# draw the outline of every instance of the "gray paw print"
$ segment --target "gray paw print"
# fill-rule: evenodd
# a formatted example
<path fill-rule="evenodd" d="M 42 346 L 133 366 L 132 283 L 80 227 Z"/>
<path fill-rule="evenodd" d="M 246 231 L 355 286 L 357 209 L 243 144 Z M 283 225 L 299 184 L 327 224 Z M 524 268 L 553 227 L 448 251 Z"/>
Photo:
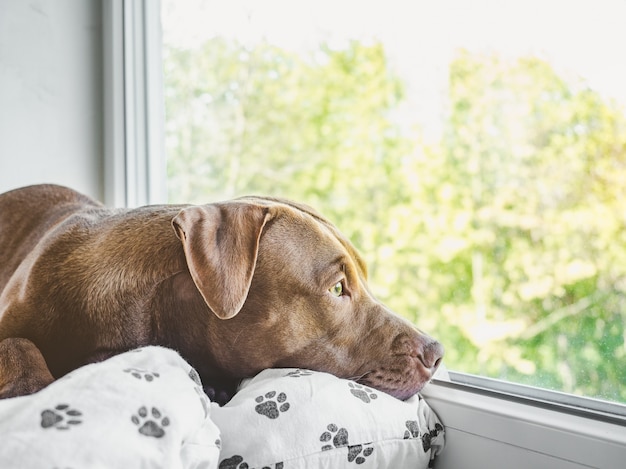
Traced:
<path fill-rule="evenodd" d="M 282 392 L 277 395 L 277 391 L 270 391 L 263 396 L 259 396 L 254 400 L 258 403 L 255 407 L 256 412 L 271 419 L 275 419 L 279 417 L 281 413 L 285 412 L 290 409 L 290 404 L 286 402 L 287 398 L 286 394 Z"/>
<path fill-rule="evenodd" d="M 138 410 L 137 415 L 133 415 L 131 419 L 134 424 L 139 426 L 138 430 L 142 435 L 158 438 L 164 437 L 165 433 L 164 427 L 168 426 L 170 422 L 168 417 L 163 417 L 160 411 L 153 406 L 149 414 L 147 407 L 143 406 Z"/>
<path fill-rule="evenodd" d="M 155 372 L 149 372 L 145 370 L 134 368 L 124 369 L 124 373 L 130 373 L 134 377 L 141 380 L 142 378 L 149 382 L 151 382 L 156 378 L 160 377 L 159 373 Z"/>
<path fill-rule="evenodd" d="M 198 373 L 194 368 L 190 368 L 188 375 L 190 379 L 196 383 L 197 385 L 201 387 L 202 385 L 201 379 Z"/>
<path fill-rule="evenodd" d="M 247 463 L 243 459 L 240 455 L 235 455 L 231 457 L 223 460 L 219 464 L 219 469 L 248 469 L 249 467 Z"/>
<path fill-rule="evenodd" d="M 429 432 L 425 432 L 422 436 L 422 440 L 423 450 L 426 452 L 431 449 L 431 443 L 433 438 L 438 437 L 439 433 L 443 431 L 443 427 L 440 423 L 435 424 L 435 428 L 430 430 Z"/>
<path fill-rule="evenodd" d="M 289 377 L 297 378 L 301 377 L 314 375 L 313 374 L 313 372 L 309 370 L 298 369 L 289 372 L 284 376 Z"/>
<path fill-rule="evenodd" d="M 348 431 L 344 428 L 340 428 L 336 425 L 331 423 L 327 426 L 327 430 L 320 437 L 320 442 L 330 442 L 332 439 L 332 445 L 328 444 L 321 447 L 322 451 L 330 450 L 334 448 L 338 448 L 348 446 Z"/>
<path fill-rule="evenodd" d="M 59 404 L 53 409 L 47 409 L 41 412 L 41 424 L 42 428 L 55 428 L 58 430 L 67 430 L 74 426 L 82 423 L 81 418 L 82 414 L 79 410 L 72 409 L 66 404 Z"/>
<path fill-rule="evenodd" d="M 348 451 L 347 458 L 348 462 L 354 462 L 357 464 L 363 464 L 366 460 L 373 452 L 374 448 L 370 446 L 371 443 L 353 445 L 349 445 L 348 436 L 348 431 L 344 428 L 340 428 L 336 425 L 331 423 L 327 426 L 327 430 L 320 437 L 320 441 L 324 443 L 333 443 L 324 445 L 321 449 L 324 451 L 330 450 L 337 448 L 347 447 Z"/>
<path fill-rule="evenodd" d="M 370 456 L 373 452 L 374 448 L 368 445 L 372 443 L 367 443 L 364 445 L 354 445 L 348 446 L 348 462 L 353 462 L 353 461 L 357 464 L 363 464 L 366 460 L 365 458 Z"/>
<path fill-rule="evenodd" d="M 377 399 L 378 395 L 371 389 L 356 383 L 350 382 L 348 384 L 349 388 L 350 386 L 350 391 L 354 396 L 358 398 L 365 403 L 369 403 L 373 400 Z"/>
<path fill-rule="evenodd" d="M 405 422 L 405 425 L 407 429 L 404 433 L 404 439 L 418 438 L 420 435 L 419 423 L 413 420 L 409 420 Z"/>

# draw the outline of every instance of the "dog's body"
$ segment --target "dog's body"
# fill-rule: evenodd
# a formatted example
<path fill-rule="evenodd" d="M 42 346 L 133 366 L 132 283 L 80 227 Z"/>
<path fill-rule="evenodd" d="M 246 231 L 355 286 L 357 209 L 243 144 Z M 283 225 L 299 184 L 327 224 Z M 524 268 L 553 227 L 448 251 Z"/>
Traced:
<path fill-rule="evenodd" d="M 444 350 L 438 343 L 386 309 L 367 291 L 365 266 L 353 247 L 331 224 L 307 207 L 281 200 L 251 198 L 199 206 L 152 206 L 131 210 L 111 210 L 81 194 L 60 186 L 40 185 L 0 194 L 0 398 L 31 393 L 75 368 L 142 345 L 163 345 L 177 350 L 197 369 L 207 386 L 232 388 L 237 380 L 269 367 L 297 367 L 321 370 L 352 379 L 405 399 L 421 389 L 437 368 Z"/>

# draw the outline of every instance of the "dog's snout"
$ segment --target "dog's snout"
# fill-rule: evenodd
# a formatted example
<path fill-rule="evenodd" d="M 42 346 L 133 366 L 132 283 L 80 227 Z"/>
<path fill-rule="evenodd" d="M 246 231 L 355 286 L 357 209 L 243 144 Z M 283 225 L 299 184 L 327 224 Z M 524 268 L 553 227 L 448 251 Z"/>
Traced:
<path fill-rule="evenodd" d="M 402 400 L 409 398 L 419 391 L 432 379 L 444 356 L 444 348 L 439 342 L 415 328 L 411 328 L 398 334 L 391 343 L 391 360 L 386 362 L 358 382 L 381 389 Z"/>
<path fill-rule="evenodd" d="M 419 333 L 415 335 L 411 334 L 400 334 L 394 341 L 393 347 L 395 352 L 402 355 L 406 354 L 418 360 L 424 368 L 432 373 L 438 368 L 444 355 L 444 348 L 441 343 L 425 334 Z"/>
<path fill-rule="evenodd" d="M 441 343 L 435 340 L 431 341 L 422 347 L 422 351 L 417 355 L 422 364 L 433 373 L 439 366 L 441 362 L 444 355 L 444 349 Z"/>

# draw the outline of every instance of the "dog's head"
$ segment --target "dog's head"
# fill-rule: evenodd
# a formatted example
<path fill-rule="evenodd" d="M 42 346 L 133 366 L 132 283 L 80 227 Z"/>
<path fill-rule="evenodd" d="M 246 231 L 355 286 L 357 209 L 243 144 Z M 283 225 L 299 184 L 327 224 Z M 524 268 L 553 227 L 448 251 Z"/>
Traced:
<path fill-rule="evenodd" d="M 324 371 L 368 385 L 402 399 L 412 396 L 428 382 L 439 365 L 443 354 L 443 346 L 391 311 L 375 299 L 368 289 L 365 264 L 349 241 L 330 223 L 309 207 L 282 200 L 248 198 L 226 203 L 191 207 L 182 210 L 173 220 L 173 226 L 182 242 L 190 274 L 208 306 L 221 321 L 214 321 L 212 325 L 221 345 L 211 351 L 219 366 L 236 377 L 247 377 L 269 367 L 297 367 Z"/>

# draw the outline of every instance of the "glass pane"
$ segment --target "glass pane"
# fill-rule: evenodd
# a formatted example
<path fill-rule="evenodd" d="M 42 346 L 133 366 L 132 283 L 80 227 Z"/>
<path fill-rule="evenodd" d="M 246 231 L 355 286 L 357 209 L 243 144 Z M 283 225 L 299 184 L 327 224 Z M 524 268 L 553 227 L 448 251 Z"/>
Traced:
<path fill-rule="evenodd" d="M 206 202 L 251 193 L 284 196 L 314 205 L 348 235 L 369 263 L 371 288 L 381 300 L 445 343 L 447 368 L 626 403 L 626 36 L 626 3 L 618 0 L 490 1 L 259 1 L 164 1 L 162 10 L 169 196 L 171 202 Z"/>

